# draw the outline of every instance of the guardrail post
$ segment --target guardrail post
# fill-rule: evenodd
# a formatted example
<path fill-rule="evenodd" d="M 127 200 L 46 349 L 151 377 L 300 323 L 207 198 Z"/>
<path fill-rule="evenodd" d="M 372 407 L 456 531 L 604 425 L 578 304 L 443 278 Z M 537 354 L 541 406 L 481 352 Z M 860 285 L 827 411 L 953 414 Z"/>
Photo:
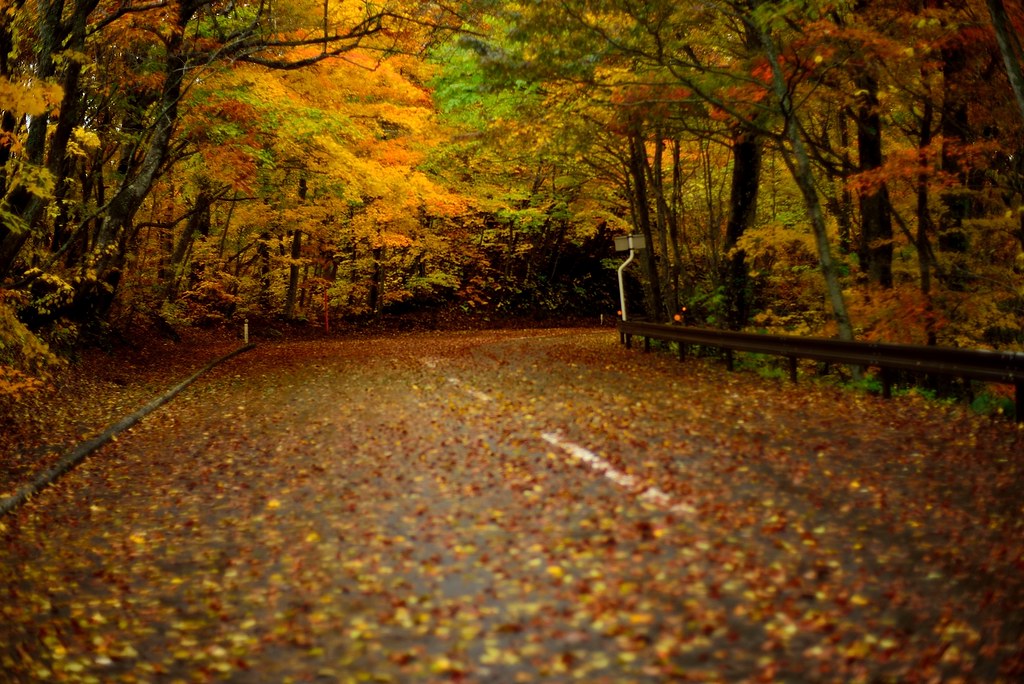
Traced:
<path fill-rule="evenodd" d="M 891 399 L 892 397 L 893 372 L 888 369 L 884 368 L 881 371 L 882 388 L 883 386 L 882 395 L 884 399 Z"/>
<path fill-rule="evenodd" d="M 1000 352 L 879 343 L 849 342 L 819 338 L 802 338 L 794 336 L 776 336 L 651 323 L 621 321 L 618 329 L 627 348 L 631 348 L 633 335 L 644 337 L 644 352 L 650 351 L 654 340 L 677 343 L 680 362 L 688 355 L 687 345 L 719 349 L 729 370 L 735 370 L 735 352 L 771 354 L 788 359 L 790 379 L 795 383 L 799 378 L 799 360 L 805 358 L 820 364 L 819 373 L 828 374 L 833 363 L 862 369 L 879 368 L 882 394 L 887 399 L 893 396 L 893 387 L 906 372 L 913 377 L 921 375 L 944 375 L 1014 386 L 1015 392 L 1015 415 L 1017 422 L 1024 424 L 1024 354 L 1017 352 Z"/>

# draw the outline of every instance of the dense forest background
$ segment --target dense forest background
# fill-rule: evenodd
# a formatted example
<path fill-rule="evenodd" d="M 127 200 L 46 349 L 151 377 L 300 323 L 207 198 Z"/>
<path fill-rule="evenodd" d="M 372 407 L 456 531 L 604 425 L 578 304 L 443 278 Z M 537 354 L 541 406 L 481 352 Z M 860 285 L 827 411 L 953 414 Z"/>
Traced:
<path fill-rule="evenodd" d="M 1019 2 L 968 0 L 641 2 L 626 0 L 526 2 L 99 0 L 0 0 L 0 395 L 31 390 L 63 351 L 94 335 L 275 319 L 334 326 L 386 316 L 441 322 L 451 316 L 615 316 L 615 236 L 638 232 L 648 239 L 629 285 L 632 311 L 656 320 L 732 328 L 954 346 L 1024 349 L 1024 50 L 1024 12 Z"/>

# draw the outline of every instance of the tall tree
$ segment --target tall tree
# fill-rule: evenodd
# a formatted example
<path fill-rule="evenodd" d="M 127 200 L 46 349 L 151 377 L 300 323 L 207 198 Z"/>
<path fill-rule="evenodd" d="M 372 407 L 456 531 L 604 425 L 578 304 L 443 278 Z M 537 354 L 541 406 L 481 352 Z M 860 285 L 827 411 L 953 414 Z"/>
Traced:
<path fill-rule="evenodd" d="M 65 191 L 73 133 L 86 122 L 85 106 L 128 105 L 114 114 L 109 131 L 123 140 L 117 178 L 103 193 L 87 243 L 90 248 L 74 286 L 75 296 L 65 312 L 83 321 L 105 314 L 116 292 L 136 233 L 135 217 L 157 181 L 182 150 L 179 137 L 183 98 L 200 72 L 208 73 L 219 65 L 246 63 L 287 70 L 299 69 L 344 54 L 369 41 L 385 52 L 413 35 L 405 26 L 437 24 L 443 9 L 433 6 L 418 9 L 413 2 L 372 7 L 348 1 L 246 5 L 210 0 L 135 5 L 94 0 L 57 1 L 16 5 L 16 19 L 25 26 L 36 25 L 35 60 L 22 66 L 38 81 L 61 80 L 66 87 L 52 137 L 44 136 L 50 117 L 46 112 L 30 120 L 24 157 L 38 167 L 45 161 L 60 193 Z M 11 218 L 0 229 L 0 279 L 10 276 L 31 230 L 44 231 L 42 210 L 48 199 L 14 188 L 5 197 L 5 215 Z M 90 53 L 126 63 L 126 98 L 105 90 L 109 85 L 95 82 L 79 87 Z M 81 232 L 58 225 L 51 243 L 62 249 L 66 238 Z M 88 117 L 97 122 L 103 117 L 93 110 Z"/>
<path fill-rule="evenodd" d="M 987 0 L 987 4 L 1009 82 L 1022 118 L 1024 115 L 1024 74 L 1021 66 L 1024 61 L 1024 49 L 1021 44 L 1020 37 L 1020 22 L 1016 27 L 1009 16 L 1003 0 Z"/>
<path fill-rule="evenodd" d="M 835 263 L 832 257 L 830 239 L 805 144 L 800 129 L 790 90 L 787 86 L 777 47 L 767 25 L 754 23 L 754 27 L 759 33 L 772 72 L 772 88 L 778 101 L 785 124 L 785 133 L 791 148 L 785 158 L 804 199 L 818 252 L 819 263 L 826 283 L 829 298 L 840 339 L 853 340 L 853 330 Z"/>

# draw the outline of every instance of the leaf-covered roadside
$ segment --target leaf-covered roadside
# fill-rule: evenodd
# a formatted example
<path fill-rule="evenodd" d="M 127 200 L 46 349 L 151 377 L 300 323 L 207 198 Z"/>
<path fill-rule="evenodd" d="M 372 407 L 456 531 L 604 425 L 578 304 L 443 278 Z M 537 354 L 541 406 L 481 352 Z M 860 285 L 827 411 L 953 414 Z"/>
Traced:
<path fill-rule="evenodd" d="M 1024 670 L 1021 488 L 1023 432 L 1011 424 L 905 399 L 890 402 L 811 387 L 776 384 L 708 365 L 630 353 L 616 346 L 613 333 L 535 331 L 398 337 L 265 346 L 220 368 L 4 522 L 0 560 L 0 665 L 13 681 L 523 681 L 1015 681 Z M 541 436 L 552 434 L 601 458 L 606 470 L 594 469 Z M 644 497 L 655 487 L 665 498 Z"/>
<path fill-rule="evenodd" d="M 210 361 L 240 346 L 241 341 L 228 334 L 193 331 L 185 334 L 179 342 L 153 335 L 144 342 L 131 344 L 121 341 L 108 342 L 105 348 L 86 347 L 76 352 L 71 360 L 56 367 L 50 380 L 33 391 L 19 396 L 0 395 L 0 498 L 9 496 L 44 471 L 77 444 L 100 433 L 104 428 L 158 396 L 192 373 L 206 361 Z"/>

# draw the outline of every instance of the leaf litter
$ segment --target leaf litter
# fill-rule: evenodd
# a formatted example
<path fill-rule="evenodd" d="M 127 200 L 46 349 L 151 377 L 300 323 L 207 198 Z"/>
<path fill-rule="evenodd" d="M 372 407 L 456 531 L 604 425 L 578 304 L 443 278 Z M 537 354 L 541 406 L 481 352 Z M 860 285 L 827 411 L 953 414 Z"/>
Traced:
<path fill-rule="evenodd" d="M 777 384 L 703 363 L 628 352 L 609 333 L 565 330 L 413 335 L 264 345 L 216 370 L 3 522 L 0 558 L 0 667 L 11 681 L 805 681 L 1017 681 L 1024 672 L 1024 533 L 1021 512 L 1023 432 L 1011 424 L 916 400 L 885 400 L 815 386 Z M 586 450 L 626 477 L 614 482 L 543 438 L 546 433 Z M 641 495 L 652 488 L 686 508 L 674 510 Z"/>

